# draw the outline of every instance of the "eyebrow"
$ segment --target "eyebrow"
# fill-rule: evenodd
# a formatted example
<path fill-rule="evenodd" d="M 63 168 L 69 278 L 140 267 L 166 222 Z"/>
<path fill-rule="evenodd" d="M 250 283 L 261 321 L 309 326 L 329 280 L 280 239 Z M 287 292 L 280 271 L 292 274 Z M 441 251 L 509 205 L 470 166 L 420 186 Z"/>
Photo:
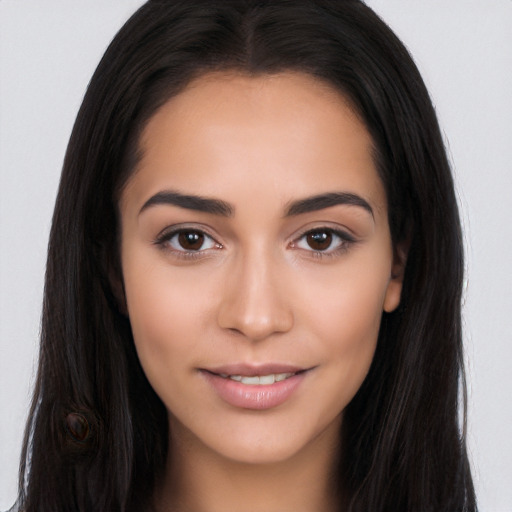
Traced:
<path fill-rule="evenodd" d="M 225 217 L 229 217 L 233 215 L 234 209 L 231 205 L 221 200 L 194 195 L 183 194 L 177 191 L 166 190 L 157 193 L 146 201 L 139 212 L 139 215 L 148 208 L 158 205 L 172 205 L 187 209 L 208 213 Z"/>
<path fill-rule="evenodd" d="M 352 193 L 342 192 L 331 192 L 291 202 L 288 207 L 285 215 L 286 217 L 298 215 L 311 212 L 338 205 L 347 205 L 361 207 L 374 217 L 374 213 L 369 203 L 364 199 L 358 195 Z"/>
<path fill-rule="evenodd" d="M 147 200 L 140 210 L 139 215 L 148 208 L 158 205 L 172 205 L 187 209 L 208 213 L 225 217 L 231 217 L 234 213 L 234 207 L 225 201 L 195 195 L 183 194 L 179 192 L 170 190 L 166 190 L 157 193 Z M 331 192 L 294 201 L 289 204 L 284 217 L 290 217 L 323 209 L 338 205 L 345 205 L 361 207 L 374 216 L 373 210 L 368 202 L 364 199 L 356 194 L 345 192 Z"/>

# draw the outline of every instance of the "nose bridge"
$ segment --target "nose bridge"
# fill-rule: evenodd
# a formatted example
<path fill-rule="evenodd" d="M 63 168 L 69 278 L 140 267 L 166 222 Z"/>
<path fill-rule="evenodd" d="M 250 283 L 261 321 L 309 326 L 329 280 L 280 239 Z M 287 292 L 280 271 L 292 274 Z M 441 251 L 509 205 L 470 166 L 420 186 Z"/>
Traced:
<path fill-rule="evenodd" d="M 261 243 L 253 243 L 252 246 L 238 255 L 227 276 L 220 307 L 218 322 L 220 327 L 241 333 L 247 338 L 254 341 L 263 339 L 275 333 L 287 332 L 293 324 L 293 315 L 284 290 L 284 278 L 279 259 L 271 248 L 266 247 Z"/>

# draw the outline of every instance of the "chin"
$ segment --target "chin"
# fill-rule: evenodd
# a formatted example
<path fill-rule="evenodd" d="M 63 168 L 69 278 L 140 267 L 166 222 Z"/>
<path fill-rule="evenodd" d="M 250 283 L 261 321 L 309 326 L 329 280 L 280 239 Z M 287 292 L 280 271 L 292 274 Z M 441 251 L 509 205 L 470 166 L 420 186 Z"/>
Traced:
<path fill-rule="evenodd" d="M 278 422 L 266 421 L 261 417 L 252 422 L 244 422 L 228 432 L 224 430 L 215 432 L 215 429 L 210 429 L 202 439 L 198 437 L 197 439 L 210 453 L 227 461 L 249 465 L 275 465 L 288 462 L 299 462 L 301 458 L 309 458 L 322 446 L 330 445 L 336 451 L 339 441 L 339 429 L 341 422 L 341 414 L 325 425 L 308 424 L 306 417 L 285 422 Z"/>
<path fill-rule="evenodd" d="M 303 447 L 301 444 L 293 444 L 287 443 L 265 444 L 237 443 L 218 453 L 222 455 L 227 459 L 240 464 L 255 465 L 273 465 L 286 462 L 292 459 L 299 453 Z"/>

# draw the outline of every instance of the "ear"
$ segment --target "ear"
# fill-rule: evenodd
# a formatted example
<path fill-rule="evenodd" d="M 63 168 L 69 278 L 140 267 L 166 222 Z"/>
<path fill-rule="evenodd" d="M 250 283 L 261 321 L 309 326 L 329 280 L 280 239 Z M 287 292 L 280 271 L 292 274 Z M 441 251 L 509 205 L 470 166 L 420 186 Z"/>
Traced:
<path fill-rule="evenodd" d="M 398 306 L 400 302 L 401 295 L 407 257 L 409 247 L 409 243 L 404 241 L 396 245 L 394 249 L 393 261 L 391 271 L 391 275 L 386 292 L 383 308 L 385 312 L 390 313 L 394 311 Z"/>

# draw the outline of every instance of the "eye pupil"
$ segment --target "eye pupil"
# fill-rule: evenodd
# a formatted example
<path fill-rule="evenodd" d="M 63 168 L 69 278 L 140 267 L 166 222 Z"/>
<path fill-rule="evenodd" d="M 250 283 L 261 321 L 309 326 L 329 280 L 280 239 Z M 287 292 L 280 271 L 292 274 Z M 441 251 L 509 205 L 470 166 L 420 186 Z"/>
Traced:
<path fill-rule="evenodd" d="M 321 251 L 329 248 L 332 242 L 333 234 L 327 231 L 318 231 L 316 232 L 312 232 L 307 235 L 307 243 L 312 249 Z"/>
<path fill-rule="evenodd" d="M 204 234 L 196 231 L 186 231 L 179 233 L 178 238 L 179 243 L 181 247 L 187 250 L 197 250 L 201 249 L 201 248 L 204 243 Z"/>

